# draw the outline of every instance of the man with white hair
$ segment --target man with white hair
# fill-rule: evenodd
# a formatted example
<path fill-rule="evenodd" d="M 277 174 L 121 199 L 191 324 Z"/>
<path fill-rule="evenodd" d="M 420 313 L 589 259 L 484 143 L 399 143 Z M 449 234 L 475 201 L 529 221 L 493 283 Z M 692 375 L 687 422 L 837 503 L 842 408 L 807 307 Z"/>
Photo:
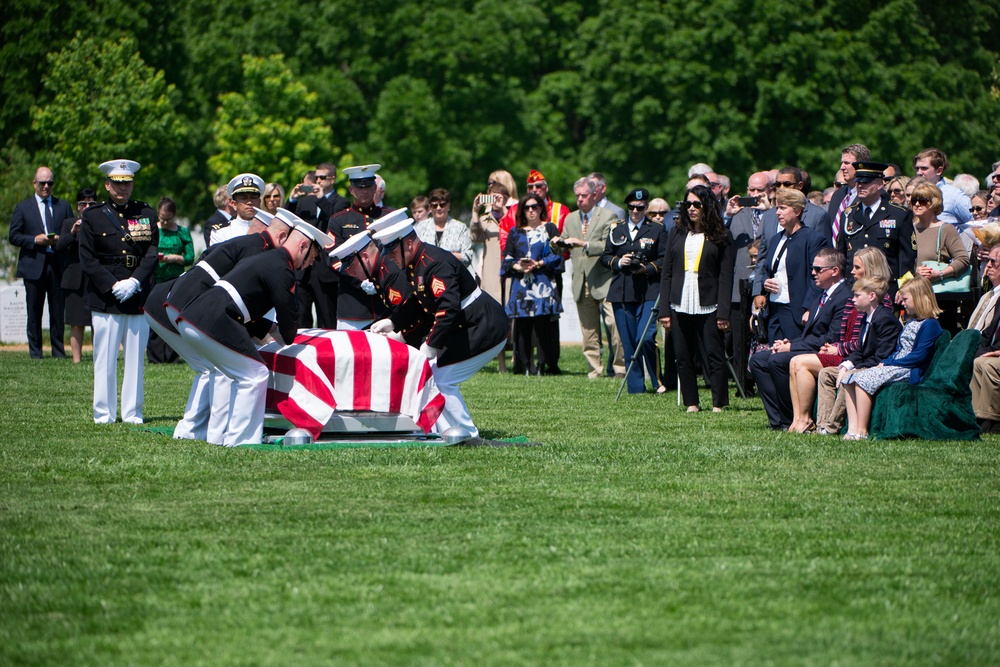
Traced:
<path fill-rule="evenodd" d="M 952 182 L 953 185 L 967 195 L 970 199 L 978 193 L 979 189 L 979 181 L 973 174 L 963 173 L 955 176 Z"/>
<path fill-rule="evenodd" d="M 596 206 L 608 210 L 614 214 L 618 221 L 624 221 L 626 217 L 624 209 L 609 201 L 606 195 L 607 187 L 607 183 L 604 175 L 600 172 L 595 171 L 589 174 L 586 178 L 592 181 L 595 185 L 596 199 Z"/>
<path fill-rule="evenodd" d="M 688 168 L 687 176 L 689 179 L 693 176 L 697 174 L 705 174 L 713 171 L 712 167 L 704 163 L 697 163 Z"/>

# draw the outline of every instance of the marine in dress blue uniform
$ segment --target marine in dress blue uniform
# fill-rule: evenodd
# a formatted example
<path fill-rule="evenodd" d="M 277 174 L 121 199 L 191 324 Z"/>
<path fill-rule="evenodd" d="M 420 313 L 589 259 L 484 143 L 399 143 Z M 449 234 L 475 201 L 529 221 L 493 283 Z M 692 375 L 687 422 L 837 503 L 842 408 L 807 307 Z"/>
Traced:
<path fill-rule="evenodd" d="M 436 386 L 445 398 L 445 407 L 434 428 L 440 433 L 455 427 L 463 429 L 478 441 L 479 432 L 472 420 L 460 391 L 460 385 L 497 356 L 505 343 L 510 324 L 502 306 L 479 288 L 473 276 L 452 253 L 420 241 L 412 227 L 412 218 L 375 233 L 374 239 L 383 245 L 391 260 L 404 267 L 411 293 L 388 318 L 374 322 L 371 332 L 388 334 L 396 330 L 404 335 L 421 327 L 430 327 L 420 349 L 430 360 Z"/>
<path fill-rule="evenodd" d="M 141 310 L 153 284 L 158 259 L 156 213 L 147 203 L 131 199 L 134 175 L 141 167 L 136 161 L 118 159 L 102 163 L 99 168 L 106 176 L 105 186 L 111 198 L 102 205 L 88 208 L 82 215 L 79 236 L 80 261 L 88 280 L 87 305 L 91 308 L 94 349 L 94 388 L 93 411 L 95 424 L 116 422 L 118 349 L 123 346 L 125 364 L 121 400 L 121 412 L 123 422 L 141 424 L 144 399 L 143 368 L 149 329 Z"/>
<path fill-rule="evenodd" d="M 310 265 L 324 248 L 334 242 L 329 237 L 284 209 L 278 209 L 278 216 L 293 228 L 282 248 L 244 260 L 182 310 L 176 324 L 181 337 L 208 361 L 233 381 L 233 395 L 227 430 L 222 445 L 229 446 L 259 443 L 262 437 L 266 391 L 269 372 L 259 353 L 254 339 L 262 339 L 273 332 L 278 342 L 293 342 L 297 329 L 298 311 L 295 293 L 295 272 Z M 265 317 L 272 308 L 276 315 L 276 323 Z"/>

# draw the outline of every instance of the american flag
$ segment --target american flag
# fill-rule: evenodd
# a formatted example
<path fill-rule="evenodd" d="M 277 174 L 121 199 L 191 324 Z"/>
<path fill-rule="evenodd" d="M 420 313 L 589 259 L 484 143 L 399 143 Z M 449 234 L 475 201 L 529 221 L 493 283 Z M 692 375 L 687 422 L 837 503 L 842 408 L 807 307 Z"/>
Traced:
<path fill-rule="evenodd" d="M 444 398 L 435 386 L 428 360 L 419 350 L 381 335 L 360 331 L 336 331 L 325 329 L 300 329 L 293 343 L 283 347 L 274 342 L 260 348 L 260 354 L 271 372 L 266 405 L 269 411 L 277 410 L 295 426 L 310 431 L 316 439 L 335 410 L 393 412 L 408 416 L 428 434 L 444 407 Z"/>

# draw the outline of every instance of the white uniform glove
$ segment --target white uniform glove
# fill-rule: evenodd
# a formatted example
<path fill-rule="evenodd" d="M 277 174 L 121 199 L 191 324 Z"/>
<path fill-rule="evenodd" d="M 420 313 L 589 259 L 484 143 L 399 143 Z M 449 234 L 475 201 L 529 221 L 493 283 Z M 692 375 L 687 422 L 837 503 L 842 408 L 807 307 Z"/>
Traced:
<path fill-rule="evenodd" d="M 367 279 L 361 283 L 361 288 L 367 295 L 371 296 L 376 294 L 377 290 L 375 286 L 371 281 Z"/>
<path fill-rule="evenodd" d="M 112 287 L 112 294 L 121 302 L 126 301 L 139 290 L 140 284 L 137 279 L 132 277 L 116 282 Z"/>
<path fill-rule="evenodd" d="M 420 348 L 420 352 L 424 354 L 428 359 L 435 359 L 438 355 L 440 351 L 439 348 L 435 348 L 423 343 Z"/>
<path fill-rule="evenodd" d="M 371 325 L 370 330 L 372 333 L 387 334 L 394 331 L 394 327 L 392 321 L 389 319 L 384 319 L 377 321 Z"/>

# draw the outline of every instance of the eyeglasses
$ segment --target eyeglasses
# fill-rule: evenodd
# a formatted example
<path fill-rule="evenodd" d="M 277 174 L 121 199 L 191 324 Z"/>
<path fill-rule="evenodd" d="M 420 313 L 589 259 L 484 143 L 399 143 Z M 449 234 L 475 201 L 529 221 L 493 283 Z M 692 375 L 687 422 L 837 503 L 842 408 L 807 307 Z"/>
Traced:
<path fill-rule="evenodd" d="M 650 210 L 646 212 L 648 217 L 665 217 L 667 211 L 658 210 L 656 211 Z"/>
<path fill-rule="evenodd" d="M 543 181 L 539 181 L 527 185 L 528 190 L 538 189 L 542 189 L 547 188 L 547 183 Z"/>
<path fill-rule="evenodd" d="M 83 209 L 97 203 L 97 202 L 92 200 L 88 200 L 86 201 L 78 201 L 77 203 L 77 207 L 81 209 Z"/>
<path fill-rule="evenodd" d="M 981 206 L 973 206 L 969 208 L 970 213 L 976 213 L 985 211 L 985 207 Z"/>
<path fill-rule="evenodd" d="M 825 270 L 830 269 L 835 267 L 831 266 L 815 266 L 815 265 L 811 267 L 811 271 L 814 273 L 820 273 Z"/>
<path fill-rule="evenodd" d="M 928 206 L 930 203 L 930 199 L 923 197 L 911 197 L 910 202 L 911 206 L 915 205 Z"/>
<path fill-rule="evenodd" d="M 789 181 L 775 181 L 775 188 L 782 188 L 784 187 L 791 188 L 795 187 L 796 183 Z"/>
<path fill-rule="evenodd" d="M 37 185 L 44 187 L 46 187 L 46 186 L 50 187 L 54 185 L 54 181 L 53 180 L 50 180 L 46 181 L 35 181 Z"/>
<path fill-rule="evenodd" d="M 275 193 L 270 194 L 265 196 L 266 199 L 280 199 L 281 197 L 280 193 L 275 192 Z"/>
<path fill-rule="evenodd" d="M 992 180 L 995 182 L 1000 182 L 1000 173 L 996 173 L 992 175 Z"/>
<path fill-rule="evenodd" d="M 439 202 L 431 202 L 430 205 L 431 208 L 446 208 L 450 205 L 449 204 L 448 202 L 443 202 L 437 201 Z"/>
<path fill-rule="evenodd" d="M 903 195 L 905 191 L 901 188 L 891 188 L 888 192 L 892 195 Z"/>
<path fill-rule="evenodd" d="M 697 209 L 702 209 L 703 207 L 702 202 L 698 201 L 686 201 L 682 203 L 685 208 L 689 208 L 693 207 Z"/>
<path fill-rule="evenodd" d="M 992 258 L 988 258 L 986 262 L 987 265 L 994 266 L 1000 265 L 1000 260 L 999 260 Z"/>
<path fill-rule="evenodd" d="M 523 207 L 526 211 L 530 210 L 534 210 L 541 209 L 541 205 L 536 203 L 534 204 L 527 204 Z"/>
<path fill-rule="evenodd" d="M 647 209 L 646 205 L 640 204 L 628 204 L 627 206 L 629 210 L 636 211 L 643 211 Z"/>
<path fill-rule="evenodd" d="M 316 180 L 325 180 L 329 179 L 333 177 L 333 175 L 329 174 L 316 174 L 315 177 Z"/>

